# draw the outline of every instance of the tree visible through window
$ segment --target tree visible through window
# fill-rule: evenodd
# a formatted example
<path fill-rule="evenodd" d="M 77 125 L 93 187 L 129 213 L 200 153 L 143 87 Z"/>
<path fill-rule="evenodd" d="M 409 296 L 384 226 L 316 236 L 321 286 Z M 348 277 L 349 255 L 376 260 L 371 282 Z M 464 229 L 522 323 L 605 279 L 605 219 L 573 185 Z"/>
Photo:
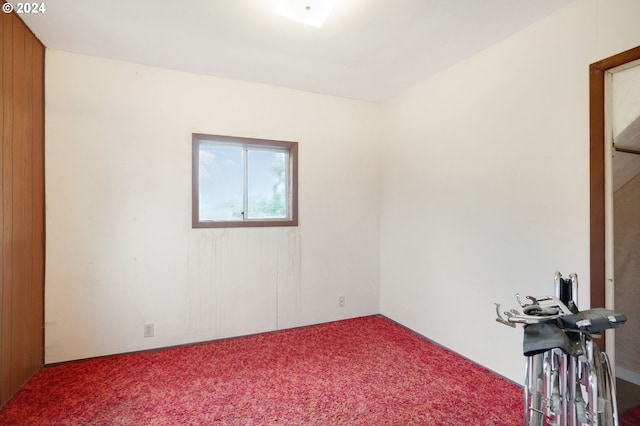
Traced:
<path fill-rule="evenodd" d="M 297 143 L 289 142 L 210 135 L 193 134 L 193 227 L 285 226 L 297 226 Z"/>

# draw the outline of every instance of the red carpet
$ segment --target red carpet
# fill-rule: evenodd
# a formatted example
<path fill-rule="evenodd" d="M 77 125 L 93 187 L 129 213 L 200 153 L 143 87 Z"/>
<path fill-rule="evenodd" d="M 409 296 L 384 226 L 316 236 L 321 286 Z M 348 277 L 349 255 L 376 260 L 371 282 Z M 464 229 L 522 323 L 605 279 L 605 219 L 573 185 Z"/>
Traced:
<path fill-rule="evenodd" d="M 0 412 L 0 424 L 7 425 L 437 425 L 509 426 L 523 424 L 523 395 L 520 387 L 436 345 L 383 317 L 372 316 L 308 327 L 140 354 L 117 356 L 45 368 L 34 376 Z"/>
<path fill-rule="evenodd" d="M 640 406 L 626 411 L 622 416 L 620 416 L 619 422 L 619 426 L 640 426 Z"/>

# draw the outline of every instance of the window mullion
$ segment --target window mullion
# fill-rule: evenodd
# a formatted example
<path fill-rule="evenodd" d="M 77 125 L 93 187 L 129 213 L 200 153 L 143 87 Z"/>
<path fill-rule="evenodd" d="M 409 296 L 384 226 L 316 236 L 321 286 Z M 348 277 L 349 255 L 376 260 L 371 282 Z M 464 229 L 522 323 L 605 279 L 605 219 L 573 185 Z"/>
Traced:
<path fill-rule="evenodd" d="M 243 149 L 243 220 L 246 220 L 248 217 L 248 150 L 245 146 Z"/>
<path fill-rule="evenodd" d="M 291 201 L 291 194 L 292 190 L 291 183 L 292 182 L 290 174 L 291 170 L 291 158 L 290 154 L 287 150 L 285 153 L 285 165 L 286 163 L 285 172 L 285 185 L 286 201 L 287 199 L 286 206 L 286 217 L 289 218 L 291 217 L 292 208 Z"/>

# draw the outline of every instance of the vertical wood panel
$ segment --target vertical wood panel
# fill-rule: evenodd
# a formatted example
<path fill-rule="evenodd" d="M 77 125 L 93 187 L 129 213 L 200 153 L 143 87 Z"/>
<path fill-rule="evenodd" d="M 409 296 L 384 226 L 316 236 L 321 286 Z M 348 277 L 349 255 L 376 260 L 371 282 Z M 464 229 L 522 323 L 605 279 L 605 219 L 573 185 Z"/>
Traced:
<path fill-rule="evenodd" d="M 0 14 L 1 47 L 0 92 L 0 190 L 2 195 L 0 229 L 1 252 L 0 296 L 0 405 L 4 404 L 43 364 L 44 269 L 44 47 L 15 14 Z"/>
<path fill-rule="evenodd" d="M 13 173 L 13 192 L 12 196 L 13 236 L 14 255 L 13 264 L 14 272 L 13 277 L 11 331 L 12 338 L 11 357 L 12 362 L 11 371 L 11 388 L 18 388 L 22 382 L 24 374 L 24 360 L 20 358 L 24 351 L 24 328 L 21 322 L 25 315 L 24 307 L 26 275 L 24 248 L 26 243 L 25 218 L 25 174 L 21 172 L 23 167 L 27 139 L 24 130 L 24 119 L 26 98 L 25 83 L 27 77 L 25 67 L 25 28 L 21 25 L 16 25 L 13 32 L 13 100 L 14 104 L 13 149 L 12 165 Z"/>
<path fill-rule="evenodd" d="M 29 34 L 25 32 L 24 47 L 24 72 L 27 77 L 24 81 L 25 113 L 30 119 L 22 121 L 24 136 L 24 140 L 31 142 L 24 145 L 21 167 L 30 172 L 24 174 L 24 202 L 24 235 L 25 243 L 23 247 L 25 283 L 23 298 L 19 301 L 21 307 L 18 327 L 21 338 L 22 372 L 21 379 L 18 386 L 25 382 L 33 374 L 30 369 L 31 351 L 31 333 L 34 328 L 32 295 L 33 285 L 33 259 L 31 253 L 31 247 L 33 243 L 33 167 L 32 163 L 33 141 L 32 123 L 33 119 L 32 113 L 33 95 L 32 89 L 33 83 L 32 56 L 34 40 Z"/>
<path fill-rule="evenodd" d="M 32 265 L 33 273 L 31 298 L 33 307 L 32 311 L 33 327 L 30 331 L 32 341 L 31 345 L 32 351 L 30 363 L 30 370 L 35 371 L 41 367 L 44 359 L 44 282 L 45 260 L 45 195 L 44 188 L 45 182 L 44 165 L 44 49 L 39 43 L 35 43 L 32 54 L 33 96 L 34 101 L 32 105 L 33 146 L 32 159 L 33 181 L 33 201 L 32 205 L 33 219 L 33 242 L 31 247 Z"/>
<path fill-rule="evenodd" d="M 2 65 L 3 69 L 2 96 L 4 110 L 2 136 L 3 153 L 2 164 L 2 178 L 3 196 L 2 205 L 3 227 L 3 253 L 1 322 L 0 327 L 2 334 L 0 353 L 2 358 L 1 367 L 1 385 L 0 389 L 2 398 L 1 402 L 4 403 L 12 393 L 11 378 L 11 350 L 12 346 L 11 323 L 12 308 L 11 303 L 13 280 L 13 228 L 12 224 L 13 174 L 12 160 L 13 156 L 12 138 L 13 130 L 13 107 L 12 103 L 13 97 L 13 29 L 14 19 L 9 15 L 2 14 L 3 44 L 3 60 Z"/>
<path fill-rule="evenodd" d="M 4 56 L 5 48 L 5 36 L 4 32 L 7 21 L 2 17 L 0 17 L 0 52 L 0 94 L 4 94 L 0 99 L 0 373 L 2 373 L 2 339 L 3 335 L 2 328 L 2 323 L 4 279 L 4 247 L 5 243 L 4 236 L 4 181 L 3 177 L 4 165 L 4 117 L 5 109 L 4 105 L 5 101 L 4 90 L 4 76 L 5 60 Z M 0 397 L 3 394 L 2 390 L 3 388 L 0 374 Z M 0 405 L 2 401 L 0 398 Z"/>

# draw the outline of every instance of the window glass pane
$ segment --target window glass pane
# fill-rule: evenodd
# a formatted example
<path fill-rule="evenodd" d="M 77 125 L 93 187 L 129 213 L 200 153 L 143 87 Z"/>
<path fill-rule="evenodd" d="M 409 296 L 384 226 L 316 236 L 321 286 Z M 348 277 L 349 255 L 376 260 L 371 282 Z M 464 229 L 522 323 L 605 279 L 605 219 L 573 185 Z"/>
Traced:
<path fill-rule="evenodd" d="M 242 220 L 243 202 L 243 171 L 242 148 L 235 146 L 216 145 L 201 143 L 199 147 L 199 217 L 201 221 L 220 220 Z"/>
<path fill-rule="evenodd" d="M 285 167 L 287 155 L 281 151 L 264 151 L 250 149 L 248 153 L 248 161 L 247 165 L 248 173 L 248 219 L 260 219 L 283 218 L 288 217 L 287 206 L 287 188 Z"/>

